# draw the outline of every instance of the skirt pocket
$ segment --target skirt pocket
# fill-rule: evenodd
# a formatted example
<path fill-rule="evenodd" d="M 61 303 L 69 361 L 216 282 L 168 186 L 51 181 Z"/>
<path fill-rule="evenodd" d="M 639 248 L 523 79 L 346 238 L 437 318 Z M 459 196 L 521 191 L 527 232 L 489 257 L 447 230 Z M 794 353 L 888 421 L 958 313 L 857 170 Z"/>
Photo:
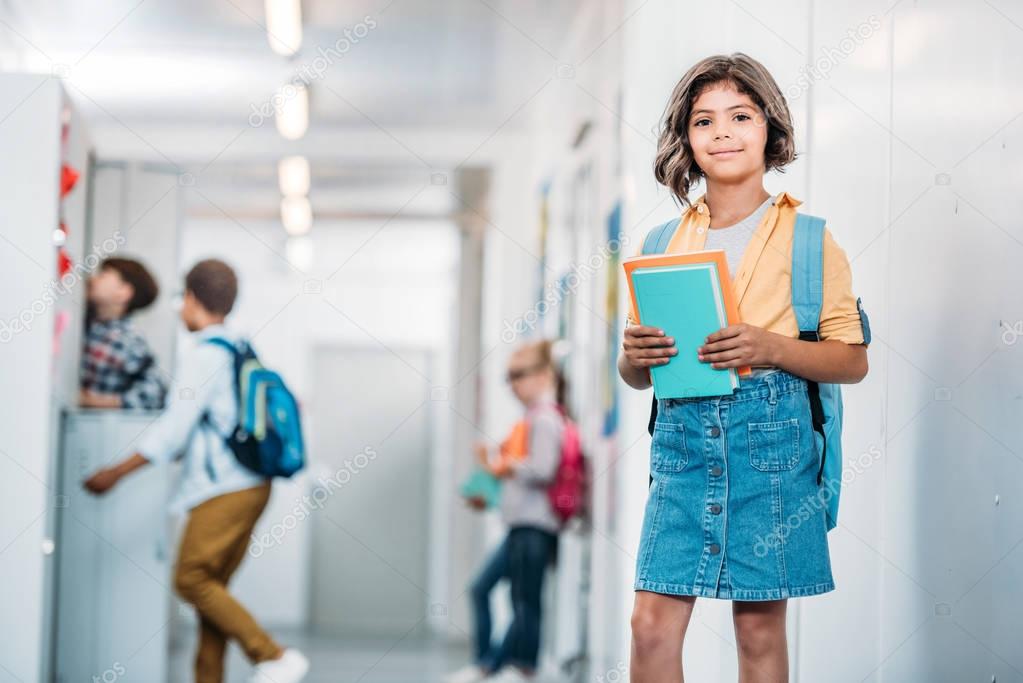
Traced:
<path fill-rule="evenodd" d="M 799 461 L 800 448 L 799 435 L 800 427 L 798 417 L 784 420 L 768 422 L 749 422 L 748 428 L 750 465 L 755 469 L 766 472 L 784 471 L 793 469 Z"/>
<path fill-rule="evenodd" d="M 688 462 L 688 454 L 685 441 L 685 432 L 684 425 L 680 424 L 661 422 L 656 422 L 654 428 L 651 447 L 651 469 L 660 472 L 679 472 L 683 470 Z"/>

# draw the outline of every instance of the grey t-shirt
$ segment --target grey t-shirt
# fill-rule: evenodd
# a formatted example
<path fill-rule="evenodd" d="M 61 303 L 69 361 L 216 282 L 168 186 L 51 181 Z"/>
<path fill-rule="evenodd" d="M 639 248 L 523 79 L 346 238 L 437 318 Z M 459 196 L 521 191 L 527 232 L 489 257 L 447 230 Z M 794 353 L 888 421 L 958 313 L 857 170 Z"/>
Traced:
<path fill-rule="evenodd" d="M 731 226 L 709 229 L 704 249 L 721 249 L 725 251 L 731 278 L 735 278 L 747 246 L 767 210 L 773 203 L 775 199 L 773 196 L 765 200 L 753 213 Z"/>
<path fill-rule="evenodd" d="M 553 400 L 543 400 L 529 410 L 528 455 L 514 466 L 514 474 L 503 480 L 500 505 L 503 520 L 510 527 L 527 526 L 558 534 L 560 523 L 551 506 L 547 490 L 556 475 L 560 462 L 564 425 L 562 417 Z"/>

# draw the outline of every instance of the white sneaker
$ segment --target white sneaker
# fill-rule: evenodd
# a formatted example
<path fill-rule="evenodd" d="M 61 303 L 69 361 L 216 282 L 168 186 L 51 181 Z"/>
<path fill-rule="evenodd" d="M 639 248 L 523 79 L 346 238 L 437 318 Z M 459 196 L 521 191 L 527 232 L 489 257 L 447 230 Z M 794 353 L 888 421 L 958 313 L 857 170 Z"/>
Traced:
<path fill-rule="evenodd" d="M 503 668 L 492 677 L 487 679 L 487 683 L 531 683 L 537 679 L 525 675 L 517 668 L 513 666 L 508 666 Z"/>
<path fill-rule="evenodd" d="M 280 659 L 264 661 L 256 665 L 250 683 L 298 683 L 303 680 L 309 669 L 309 660 L 297 649 L 287 648 Z"/>
<path fill-rule="evenodd" d="M 444 679 L 445 683 L 481 683 L 489 678 L 488 673 L 483 670 L 477 665 L 469 664 L 452 673 L 447 675 Z"/>

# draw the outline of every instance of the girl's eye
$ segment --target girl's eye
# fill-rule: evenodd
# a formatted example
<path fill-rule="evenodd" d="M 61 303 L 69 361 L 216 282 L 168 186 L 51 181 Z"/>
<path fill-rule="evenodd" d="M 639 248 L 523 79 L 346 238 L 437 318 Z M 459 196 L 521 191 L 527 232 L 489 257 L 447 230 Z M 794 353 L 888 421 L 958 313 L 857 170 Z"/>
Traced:
<path fill-rule="evenodd" d="M 736 115 L 736 119 L 739 120 L 751 120 L 751 118 L 748 114 L 742 113 L 740 113 Z"/>
<path fill-rule="evenodd" d="M 709 123 L 710 121 L 709 119 L 703 118 L 705 119 L 700 119 L 694 122 L 694 127 L 698 127 L 702 125 L 704 123 Z"/>

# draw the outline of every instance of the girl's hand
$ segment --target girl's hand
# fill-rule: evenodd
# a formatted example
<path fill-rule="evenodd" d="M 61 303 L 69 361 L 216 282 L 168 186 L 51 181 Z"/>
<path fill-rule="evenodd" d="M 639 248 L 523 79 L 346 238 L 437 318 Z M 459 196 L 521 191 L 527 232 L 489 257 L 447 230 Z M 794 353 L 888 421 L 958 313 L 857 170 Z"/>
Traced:
<path fill-rule="evenodd" d="M 744 323 L 726 327 L 708 336 L 705 344 L 697 349 L 698 359 L 703 362 L 709 362 L 714 369 L 733 368 L 744 366 L 762 365 L 775 366 L 781 335 L 769 332 L 765 329 Z"/>
<path fill-rule="evenodd" d="M 508 476 L 512 473 L 512 469 L 508 463 L 502 458 L 497 458 L 495 462 L 490 459 L 489 450 L 486 443 L 482 441 L 478 441 L 474 445 L 475 454 L 479 463 L 483 469 L 498 478 L 503 478 Z"/>
<path fill-rule="evenodd" d="M 642 370 L 668 363 L 678 352 L 674 344 L 674 338 L 665 336 L 664 331 L 656 327 L 639 325 L 630 325 L 624 329 L 623 354 L 628 365 L 635 370 Z"/>
<path fill-rule="evenodd" d="M 486 468 L 489 466 L 489 458 L 487 445 L 483 441 L 479 441 L 474 444 L 474 451 L 478 462 Z"/>

